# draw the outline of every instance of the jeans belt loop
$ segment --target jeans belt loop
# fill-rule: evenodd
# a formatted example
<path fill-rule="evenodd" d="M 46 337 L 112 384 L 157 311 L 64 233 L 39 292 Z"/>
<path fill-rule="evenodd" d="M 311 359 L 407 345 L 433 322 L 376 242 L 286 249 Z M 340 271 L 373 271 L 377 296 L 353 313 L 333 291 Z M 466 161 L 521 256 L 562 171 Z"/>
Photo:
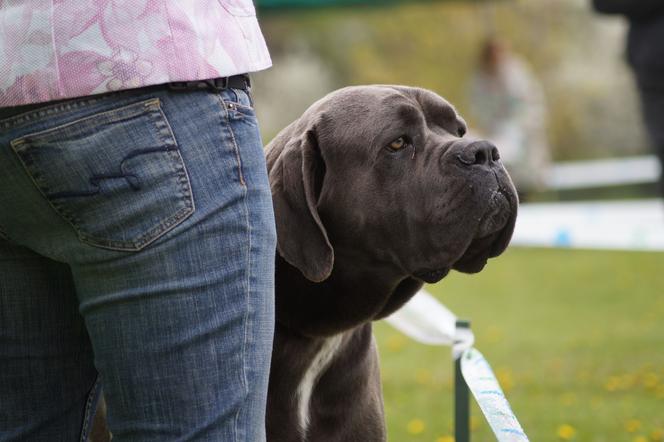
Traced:
<path fill-rule="evenodd" d="M 229 77 L 219 77 L 221 78 L 217 78 L 205 80 L 205 83 L 208 84 L 211 89 L 216 91 L 220 91 L 228 88 L 229 81 Z"/>

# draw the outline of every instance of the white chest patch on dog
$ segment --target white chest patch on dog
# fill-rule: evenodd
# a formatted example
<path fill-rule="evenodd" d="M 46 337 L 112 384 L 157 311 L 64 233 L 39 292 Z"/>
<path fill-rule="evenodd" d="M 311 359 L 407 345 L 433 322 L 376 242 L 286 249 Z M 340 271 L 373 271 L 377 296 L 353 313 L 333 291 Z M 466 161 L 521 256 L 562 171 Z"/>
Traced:
<path fill-rule="evenodd" d="M 313 390 L 320 376 L 330 363 L 340 348 L 343 338 L 343 334 L 339 334 L 325 339 L 320 349 L 313 359 L 303 377 L 296 391 L 296 396 L 298 407 L 298 414 L 300 426 L 302 433 L 306 434 L 310 418 L 310 401 Z"/>

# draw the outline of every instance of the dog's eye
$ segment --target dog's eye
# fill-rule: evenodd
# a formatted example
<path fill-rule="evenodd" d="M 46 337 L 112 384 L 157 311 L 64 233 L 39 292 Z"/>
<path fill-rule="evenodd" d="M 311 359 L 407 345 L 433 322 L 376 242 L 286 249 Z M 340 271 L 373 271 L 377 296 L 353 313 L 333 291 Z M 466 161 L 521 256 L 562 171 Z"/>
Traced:
<path fill-rule="evenodd" d="M 405 136 L 402 136 L 398 138 L 389 143 L 387 147 L 391 150 L 394 151 L 398 151 L 408 146 L 410 144 Z"/>

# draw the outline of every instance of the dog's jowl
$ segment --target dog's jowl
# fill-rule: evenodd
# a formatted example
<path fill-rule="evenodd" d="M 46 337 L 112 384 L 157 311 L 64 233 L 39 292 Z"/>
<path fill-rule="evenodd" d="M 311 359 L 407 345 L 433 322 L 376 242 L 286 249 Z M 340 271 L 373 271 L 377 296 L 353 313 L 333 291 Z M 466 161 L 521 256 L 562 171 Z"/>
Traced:
<path fill-rule="evenodd" d="M 451 269 L 469 273 L 479 272 L 489 259 L 503 252 L 512 236 L 518 204 L 516 193 L 495 146 L 488 141 L 466 139 L 466 124 L 449 103 L 428 90 L 397 86 L 366 86 L 341 89 L 323 98 L 279 134 L 266 149 L 278 234 L 276 286 L 277 324 L 268 397 L 267 422 L 268 442 L 382 441 L 386 439 L 377 354 L 371 331 L 371 321 L 388 316 L 414 295 L 424 282 L 432 283 L 443 279 Z"/>

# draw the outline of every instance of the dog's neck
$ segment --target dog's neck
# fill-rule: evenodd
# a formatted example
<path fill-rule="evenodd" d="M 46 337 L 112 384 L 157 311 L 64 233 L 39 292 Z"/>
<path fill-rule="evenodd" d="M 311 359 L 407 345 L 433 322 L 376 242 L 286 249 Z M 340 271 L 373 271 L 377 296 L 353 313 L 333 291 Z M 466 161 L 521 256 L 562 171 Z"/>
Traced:
<path fill-rule="evenodd" d="M 306 336 L 330 336 L 350 329 L 362 324 L 385 317 L 399 308 L 413 296 L 421 286 L 421 282 L 408 276 L 396 275 L 392 270 L 376 266 L 346 265 L 344 259 L 337 259 L 331 275 L 323 282 L 315 283 L 306 279 L 297 268 L 293 267 L 277 254 L 276 263 L 276 318 L 281 325 Z"/>

